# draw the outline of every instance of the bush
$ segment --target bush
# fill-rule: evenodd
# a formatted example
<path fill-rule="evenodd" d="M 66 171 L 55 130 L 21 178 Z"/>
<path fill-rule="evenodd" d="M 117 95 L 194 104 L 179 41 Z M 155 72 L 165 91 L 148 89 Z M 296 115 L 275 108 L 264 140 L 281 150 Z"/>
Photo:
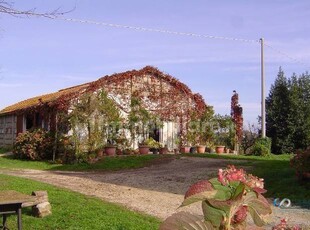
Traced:
<path fill-rule="evenodd" d="M 295 156 L 290 160 L 291 167 L 294 168 L 297 176 L 301 181 L 310 181 L 310 147 L 308 147 L 307 150 L 303 151 L 297 151 Z"/>
<path fill-rule="evenodd" d="M 250 151 L 251 156 L 252 155 L 259 156 L 269 156 L 271 153 L 271 139 L 267 137 L 263 138 L 260 138 L 256 139 L 256 140 Z"/>
<path fill-rule="evenodd" d="M 51 159 L 53 148 L 53 142 L 50 134 L 47 132 L 41 129 L 37 129 L 32 131 L 27 131 L 23 133 L 19 133 L 14 144 L 13 151 L 13 152 L 17 158 L 24 159 L 38 160 L 47 159 Z"/>

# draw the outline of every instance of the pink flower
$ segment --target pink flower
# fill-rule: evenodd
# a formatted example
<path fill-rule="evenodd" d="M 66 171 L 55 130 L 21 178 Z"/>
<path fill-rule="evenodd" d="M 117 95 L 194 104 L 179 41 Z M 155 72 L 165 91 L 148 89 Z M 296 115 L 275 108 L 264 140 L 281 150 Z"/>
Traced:
<path fill-rule="evenodd" d="M 237 170 L 234 165 L 230 165 L 226 168 L 228 169 L 219 169 L 218 178 L 222 185 L 226 185 L 230 182 L 232 181 L 236 181 L 245 182 L 246 180 L 246 175 L 243 169 L 241 169 Z"/>
<path fill-rule="evenodd" d="M 249 187 L 251 188 L 258 193 L 263 193 L 267 191 L 263 189 L 264 187 L 264 180 L 261 178 L 259 178 L 250 174 L 246 174 L 246 172 L 242 169 L 236 169 L 234 165 L 230 165 L 225 169 L 219 169 L 218 174 L 218 180 L 221 184 L 225 186 L 231 182 L 234 181 L 239 181 L 245 184 Z"/>

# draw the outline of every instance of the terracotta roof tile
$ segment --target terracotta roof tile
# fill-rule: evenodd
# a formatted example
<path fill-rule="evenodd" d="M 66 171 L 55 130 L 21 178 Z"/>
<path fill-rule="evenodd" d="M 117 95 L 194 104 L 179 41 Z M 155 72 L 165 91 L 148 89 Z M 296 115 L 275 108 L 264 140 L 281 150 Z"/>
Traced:
<path fill-rule="evenodd" d="M 88 83 L 85 84 L 76 86 L 59 90 L 58 92 L 50 93 L 51 94 L 46 94 L 27 99 L 19 102 L 7 107 L 0 111 L 0 115 L 3 114 L 11 113 L 15 111 L 31 107 L 39 105 L 41 103 L 45 103 L 54 101 L 59 98 L 59 97 L 73 92 L 78 91 L 82 89 L 87 87 L 90 84 Z"/>

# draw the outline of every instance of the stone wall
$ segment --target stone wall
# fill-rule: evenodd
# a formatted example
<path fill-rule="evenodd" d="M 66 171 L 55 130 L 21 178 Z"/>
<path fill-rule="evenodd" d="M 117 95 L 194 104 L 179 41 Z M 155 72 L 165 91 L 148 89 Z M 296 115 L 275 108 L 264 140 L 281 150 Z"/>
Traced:
<path fill-rule="evenodd" d="M 3 147 L 8 147 L 12 146 L 15 140 L 17 131 L 16 129 L 16 125 L 17 119 L 15 115 L 4 115 L 0 116 L 0 146 Z"/>

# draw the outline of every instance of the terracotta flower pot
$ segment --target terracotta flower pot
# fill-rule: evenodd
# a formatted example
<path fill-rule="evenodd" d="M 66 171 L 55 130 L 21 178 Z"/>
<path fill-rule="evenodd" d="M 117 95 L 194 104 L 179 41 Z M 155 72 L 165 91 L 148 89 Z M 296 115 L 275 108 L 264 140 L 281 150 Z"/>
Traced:
<path fill-rule="evenodd" d="M 197 153 L 205 153 L 206 147 L 207 146 L 202 145 L 198 145 L 197 148 Z"/>
<path fill-rule="evenodd" d="M 159 154 L 167 154 L 168 153 L 168 149 L 166 148 L 160 148 L 159 150 Z"/>
<path fill-rule="evenodd" d="M 220 154 L 223 153 L 224 153 L 225 146 L 216 146 L 216 153 Z"/>
<path fill-rule="evenodd" d="M 114 146 L 106 146 L 105 149 L 105 154 L 109 156 L 113 156 L 116 155 L 116 147 Z"/>
<path fill-rule="evenodd" d="M 139 147 L 139 152 L 141 155 L 145 155 L 149 153 L 149 146 L 142 145 L 140 146 Z"/>
<path fill-rule="evenodd" d="M 183 146 L 182 148 L 181 146 L 180 152 L 183 153 L 190 153 L 190 146 Z"/>

